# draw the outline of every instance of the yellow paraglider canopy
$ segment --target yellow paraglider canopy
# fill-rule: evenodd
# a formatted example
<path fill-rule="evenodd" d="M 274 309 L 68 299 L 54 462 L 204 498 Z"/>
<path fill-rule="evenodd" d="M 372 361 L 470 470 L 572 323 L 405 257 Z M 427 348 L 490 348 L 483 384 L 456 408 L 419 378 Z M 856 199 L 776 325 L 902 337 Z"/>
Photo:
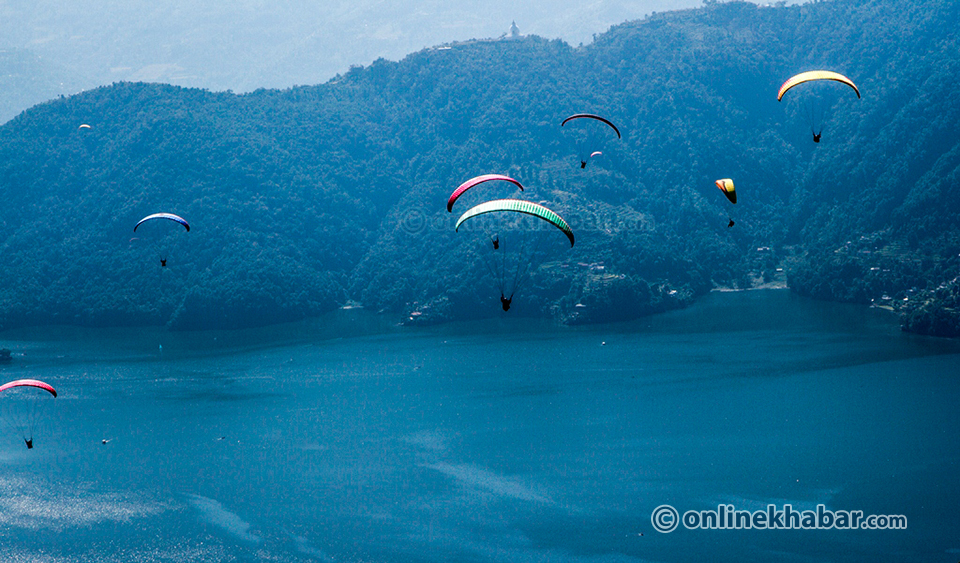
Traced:
<path fill-rule="evenodd" d="M 802 83 L 819 80 L 831 80 L 843 83 L 849 86 L 856 92 L 858 99 L 861 97 L 858 88 L 850 79 L 845 76 L 835 72 L 823 70 L 816 70 L 814 71 L 809 71 L 798 74 L 788 79 L 781 87 L 778 93 L 778 101 L 780 101 L 785 93 L 790 89 Z"/>
<path fill-rule="evenodd" d="M 716 186 L 720 189 L 733 204 L 737 204 L 737 200 L 734 183 L 732 179 L 720 179 L 715 181 Z"/>

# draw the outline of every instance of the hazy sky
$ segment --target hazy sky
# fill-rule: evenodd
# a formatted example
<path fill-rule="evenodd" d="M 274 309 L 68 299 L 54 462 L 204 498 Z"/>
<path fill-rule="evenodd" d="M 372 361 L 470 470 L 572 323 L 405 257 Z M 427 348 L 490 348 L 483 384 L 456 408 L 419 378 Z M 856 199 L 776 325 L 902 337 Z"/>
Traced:
<path fill-rule="evenodd" d="M 621 22 L 642 18 L 651 12 L 701 5 L 700 0 L 539 0 L 531 3 L 506 0 L 255 0 L 0 0 L 0 49 L 22 48 L 75 74 L 83 83 L 107 83 L 118 80 L 164 81 L 182 85 L 239 91 L 323 82 L 354 64 L 366 65 L 380 56 L 395 61 L 412 52 L 444 42 L 500 36 L 515 19 L 522 33 L 563 39 L 575 45 Z"/>

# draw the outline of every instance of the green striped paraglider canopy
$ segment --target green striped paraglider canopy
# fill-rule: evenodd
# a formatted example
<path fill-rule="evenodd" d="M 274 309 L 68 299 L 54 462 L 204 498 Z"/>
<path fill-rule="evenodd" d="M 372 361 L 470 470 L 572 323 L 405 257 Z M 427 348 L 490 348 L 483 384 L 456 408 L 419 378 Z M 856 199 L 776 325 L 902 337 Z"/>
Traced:
<path fill-rule="evenodd" d="M 572 230 L 564 219 L 558 214 L 542 205 L 528 201 L 515 199 L 499 199 L 485 202 L 475 206 L 466 211 L 457 221 L 455 230 L 459 231 L 460 226 L 469 219 L 489 213 L 500 212 L 509 212 L 525 214 L 537 217 L 556 227 L 566 235 L 573 248 L 575 240 Z"/>

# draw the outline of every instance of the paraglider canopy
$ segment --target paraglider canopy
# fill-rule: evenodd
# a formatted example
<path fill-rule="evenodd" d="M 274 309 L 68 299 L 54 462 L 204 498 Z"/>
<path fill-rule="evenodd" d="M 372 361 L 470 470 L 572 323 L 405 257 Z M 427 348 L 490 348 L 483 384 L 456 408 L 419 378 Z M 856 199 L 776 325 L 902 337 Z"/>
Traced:
<path fill-rule="evenodd" d="M 42 418 L 43 406 L 48 400 L 43 398 L 48 396 L 57 397 L 57 392 L 53 387 L 42 381 L 31 379 L 20 379 L 0 385 L 0 398 L 2 418 L 11 426 L 18 430 L 27 448 L 31 450 L 34 446 L 33 442 L 34 432 Z"/>
<path fill-rule="evenodd" d="M 461 225 L 467 220 L 484 214 L 496 212 L 512 212 L 525 214 L 537 217 L 556 227 L 566 235 L 572 247 L 574 246 L 574 235 L 568 224 L 558 214 L 543 206 L 529 201 L 513 199 L 500 199 L 482 203 L 468 210 L 458 220 L 454 230 L 458 231 Z"/>
<path fill-rule="evenodd" d="M 575 143 L 581 170 L 585 168 L 591 159 L 602 154 L 598 147 L 602 147 L 604 142 L 609 138 L 610 132 L 616 133 L 618 139 L 622 138 L 619 129 L 609 120 L 599 115 L 584 113 L 580 113 L 569 116 L 561 122 L 561 128 L 570 122 L 579 122 L 579 125 L 571 126 L 565 134 L 569 139 Z"/>
<path fill-rule="evenodd" d="M 136 224 L 133 230 L 135 233 L 139 226 L 145 222 L 156 219 L 163 219 L 175 221 L 185 227 L 188 232 L 190 231 L 190 226 L 186 220 L 177 215 L 169 213 L 157 213 L 145 217 Z"/>
<path fill-rule="evenodd" d="M 468 190 L 482 183 L 492 181 L 504 181 L 512 183 L 518 187 L 523 192 L 523 187 L 518 181 L 508 176 L 497 174 L 485 174 L 470 179 L 462 183 L 450 196 L 447 203 L 448 212 L 452 212 L 452 208 L 457 199 Z"/>
<path fill-rule="evenodd" d="M 617 135 L 618 139 L 622 138 L 619 129 L 610 121 L 598 115 L 592 114 L 582 113 L 580 114 L 575 114 L 568 117 L 562 121 L 561 126 L 564 126 L 568 122 L 575 119 L 580 119 L 584 118 L 597 120 L 611 127 Z"/>
<path fill-rule="evenodd" d="M 810 84 L 801 88 L 796 99 L 800 107 L 806 115 L 809 122 L 811 135 L 815 144 L 820 142 L 826 120 L 827 109 L 840 99 L 838 95 L 839 90 L 846 92 L 846 87 L 852 89 L 860 100 L 860 92 L 856 85 L 844 75 L 829 70 L 815 70 L 801 73 L 791 77 L 783 84 L 778 92 L 778 102 L 782 100 L 787 91 L 804 84 Z M 838 83 L 846 86 L 839 89 L 833 88 L 832 83 Z"/>
<path fill-rule="evenodd" d="M 809 71 L 798 74 L 788 79 L 781 87 L 778 93 L 777 100 L 781 101 L 785 93 L 792 88 L 802 83 L 821 80 L 830 80 L 839 82 L 850 86 L 855 92 L 859 100 L 861 96 L 857 87 L 850 79 L 843 75 L 835 72 L 823 70 L 816 70 L 814 71 Z"/>
<path fill-rule="evenodd" d="M 57 397 L 57 392 L 53 387 L 46 383 L 38 380 L 28 379 L 22 379 L 9 382 L 0 386 L 0 392 L 17 387 L 33 387 L 45 390 L 50 393 L 53 397 Z"/>
<path fill-rule="evenodd" d="M 723 192 L 731 203 L 736 204 L 737 200 L 734 183 L 733 183 L 732 179 L 720 179 L 715 181 L 716 186 Z"/>
<path fill-rule="evenodd" d="M 91 129 L 91 126 L 88 124 L 83 123 L 77 128 L 81 130 L 86 129 Z"/>

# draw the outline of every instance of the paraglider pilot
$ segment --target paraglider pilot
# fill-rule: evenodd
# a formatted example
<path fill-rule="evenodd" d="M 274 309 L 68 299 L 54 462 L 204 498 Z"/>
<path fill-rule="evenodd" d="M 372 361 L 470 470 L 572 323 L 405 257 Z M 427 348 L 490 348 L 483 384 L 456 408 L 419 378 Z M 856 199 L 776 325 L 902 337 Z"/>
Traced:
<path fill-rule="evenodd" d="M 512 300 L 512 296 L 511 298 L 506 298 L 502 293 L 500 298 L 503 311 L 508 311 L 510 308 Z"/>
<path fill-rule="evenodd" d="M 496 249 L 494 250 L 499 249 L 499 247 L 500 241 L 499 243 L 499 238 L 498 236 L 492 240 L 493 248 Z"/>

